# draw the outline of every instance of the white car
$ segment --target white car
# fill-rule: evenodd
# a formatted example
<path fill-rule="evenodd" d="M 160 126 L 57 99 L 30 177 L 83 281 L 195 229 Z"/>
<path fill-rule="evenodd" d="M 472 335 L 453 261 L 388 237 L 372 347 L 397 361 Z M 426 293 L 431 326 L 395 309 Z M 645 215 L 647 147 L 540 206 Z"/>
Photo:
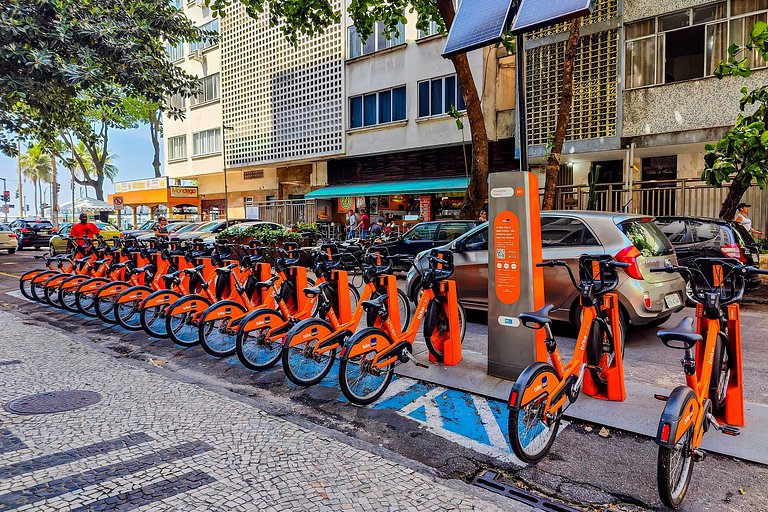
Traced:
<path fill-rule="evenodd" d="M 9 254 L 14 254 L 18 247 L 18 238 L 16 234 L 12 231 L 9 225 L 5 224 L 0 224 L 0 250 L 7 250 Z"/>

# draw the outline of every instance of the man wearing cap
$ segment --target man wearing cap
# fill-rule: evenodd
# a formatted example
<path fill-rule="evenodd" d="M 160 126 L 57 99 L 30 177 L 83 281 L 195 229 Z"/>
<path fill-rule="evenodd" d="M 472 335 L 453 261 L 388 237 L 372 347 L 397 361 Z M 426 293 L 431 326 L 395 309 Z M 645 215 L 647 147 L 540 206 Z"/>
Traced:
<path fill-rule="evenodd" d="M 752 221 L 748 215 L 748 209 L 752 206 L 743 202 L 738 204 L 737 209 L 737 213 L 734 219 L 734 221 L 738 223 L 744 227 L 750 234 L 755 235 L 762 235 L 763 232 L 753 229 L 752 225 Z"/>
<path fill-rule="evenodd" d="M 99 234 L 100 232 L 99 228 L 93 223 L 88 222 L 88 217 L 85 213 L 81 213 L 79 217 L 80 223 L 72 225 L 70 232 L 70 237 L 75 238 L 92 238 Z M 82 240 L 76 240 L 76 243 L 81 246 L 86 243 Z"/>

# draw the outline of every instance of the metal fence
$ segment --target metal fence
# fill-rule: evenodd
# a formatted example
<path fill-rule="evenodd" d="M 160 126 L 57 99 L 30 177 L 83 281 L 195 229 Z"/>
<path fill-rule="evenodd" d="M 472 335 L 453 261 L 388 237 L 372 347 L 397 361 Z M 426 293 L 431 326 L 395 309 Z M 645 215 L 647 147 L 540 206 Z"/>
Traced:
<path fill-rule="evenodd" d="M 300 223 L 312 223 L 317 217 L 317 205 L 315 200 L 279 200 L 275 201 L 259 202 L 246 206 L 246 217 L 252 219 L 257 219 L 265 221 L 272 222 L 287 226 Z"/>
<path fill-rule="evenodd" d="M 678 179 L 676 180 L 634 182 L 630 190 L 624 183 L 600 184 L 595 186 L 594 198 L 597 211 L 619 211 L 657 216 L 667 215 L 717 217 L 723 202 L 728 193 L 729 187 L 715 188 L 697 179 Z M 587 209 L 590 197 L 588 185 L 565 185 L 557 187 L 556 205 L 557 209 Z M 768 202 L 765 192 L 753 184 L 744 195 L 742 201 L 752 205 L 751 214 L 755 229 L 763 231 L 768 219 Z"/>

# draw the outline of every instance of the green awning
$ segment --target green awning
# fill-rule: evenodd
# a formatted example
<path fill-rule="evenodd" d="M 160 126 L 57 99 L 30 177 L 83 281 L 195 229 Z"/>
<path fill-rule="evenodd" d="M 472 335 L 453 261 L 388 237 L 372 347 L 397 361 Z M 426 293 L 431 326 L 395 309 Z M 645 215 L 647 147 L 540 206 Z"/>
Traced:
<path fill-rule="evenodd" d="M 468 182 L 467 177 L 452 177 L 450 178 L 443 178 L 386 182 L 358 184 L 338 185 L 330 186 L 316 190 L 305 195 L 305 199 L 325 199 L 343 197 L 379 196 L 401 194 L 427 194 L 445 192 L 462 192 L 467 190 Z"/>

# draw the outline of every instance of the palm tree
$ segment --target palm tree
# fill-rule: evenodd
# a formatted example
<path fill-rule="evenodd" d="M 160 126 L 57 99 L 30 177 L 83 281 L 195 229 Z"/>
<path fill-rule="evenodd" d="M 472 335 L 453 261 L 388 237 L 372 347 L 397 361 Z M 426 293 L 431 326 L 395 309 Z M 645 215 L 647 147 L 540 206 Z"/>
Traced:
<path fill-rule="evenodd" d="M 73 179 L 76 183 L 94 188 L 98 199 L 103 199 L 103 189 L 97 188 L 105 177 L 113 182 L 120 171 L 115 163 L 115 161 L 118 155 L 109 153 L 104 157 L 100 172 L 99 167 L 94 160 L 93 155 L 82 141 L 78 141 L 74 148 L 73 156 L 77 169 L 71 168 Z M 97 179 L 88 179 L 93 176 L 97 176 Z"/>
<path fill-rule="evenodd" d="M 38 204 L 38 189 L 40 189 L 40 196 L 42 196 L 42 182 L 51 182 L 51 156 L 43 151 L 40 145 L 33 145 L 28 148 L 26 153 L 20 157 L 20 163 L 22 174 L 25 178 L 33 183 L 34 191 L 35 217 L 39 215 Z M 20 211 L 24 212 L 24 205 L 20 205 Z"/>

